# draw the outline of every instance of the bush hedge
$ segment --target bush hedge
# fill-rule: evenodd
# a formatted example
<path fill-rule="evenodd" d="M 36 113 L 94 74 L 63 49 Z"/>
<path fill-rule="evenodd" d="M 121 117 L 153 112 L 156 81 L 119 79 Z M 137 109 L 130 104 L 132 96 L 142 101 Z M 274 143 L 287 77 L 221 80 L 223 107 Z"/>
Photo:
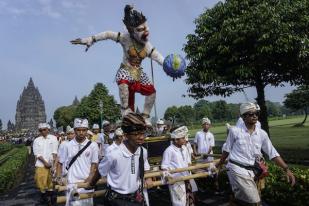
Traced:
<path fill-rule="evenodd" d="M 266 177 L 266 182 L 265 187 L 262 191 L 262 200 L 272 206 L 280 206 L 284 205 L 293 206 L 307 206 L 309 202 L 309 167 L 302 168 L 298 167 L 290 167 L 296 178 L 296 183 L 294 187 L 293 187 L 287 182 L 285 174 L 282 169 L 278 167 L 272 163 L 268 163 L 270 176 Z M 231 191 L 226 171 L 222 171 L 224 172 L 219 173 L 218 182 L 219 190 L 225 192 L 225 194 L 229 194 Z M 209 179 L 205 180 L 201 179 L 197 181 L 199 188 L 209 191 L 214 191 L 214 188 L 216 188 L 214 179 Z"/>
<path fill-rule="evenodd" d="M 9 143 L 0 143 L 0 155 L 4 154 L 9 151 L 13 148 L 13 145 Z"/>
<path fill-rule="evenodd" d="M 22 173 L 20 172 L 24 167 L 27 161 L 28 153 L 26 146 L 17 149 L 15 154 L 11 156 L 11 158 L 0 166 L 0 193 L 2 193 L 9 189 L 11 189 L 20 179 L 22 175 L 21 176 Z"/>
<path fill-rule="evenodd" d="M 266 179 L 266 183 L 265 188 L 262 192 L 262 199 L 268 203 L 273 206 L 281 205 L 298 206 L 303 206 L 308 205 L 309 199 L 309 169 L 305 168 L 301 169 L 302 168 L 293 167 L 291 168 L 296 178 L 296 184 L 293 188 L 287 183 L 285 174 L 280 168 L 272 164 L 269 167 L 270 175 Z"/>

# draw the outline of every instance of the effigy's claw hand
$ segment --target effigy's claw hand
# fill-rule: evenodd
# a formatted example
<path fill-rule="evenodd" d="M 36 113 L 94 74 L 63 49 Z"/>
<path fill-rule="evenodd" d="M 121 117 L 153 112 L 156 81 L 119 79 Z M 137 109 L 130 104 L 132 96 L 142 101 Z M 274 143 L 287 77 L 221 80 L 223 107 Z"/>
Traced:
<path fill-rule="evenodd" d="M 74 40 L 69 41 L 73 44 L 84 44 L 86 43 L 82 43 L 82 42 L 81 38 L 78 38 Z"/>
<path fill-rule="evenodd" d="M 90 45 L 87 45 L 85 51 L 86 53 L 90 47 Z"/>

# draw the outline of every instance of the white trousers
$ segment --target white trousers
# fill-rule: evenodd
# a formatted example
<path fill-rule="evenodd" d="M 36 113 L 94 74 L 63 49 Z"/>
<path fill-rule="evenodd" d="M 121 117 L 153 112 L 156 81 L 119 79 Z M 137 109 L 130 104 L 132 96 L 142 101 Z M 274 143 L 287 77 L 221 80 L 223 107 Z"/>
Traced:
<path fill-rule="evenodd" d="M 230 170 L 229 172 L 228 170 L 228 176 L 232 189 L 233 192 L 236 199 L 241 200 L 247 203 L 257 203 L 261 201 L 260 198 L 256 183 L 255 182 L 253 178 L 249 176 L 237 174 L 236 172 Z"/>
<path fill-rule="evenodd" d="M 186 192 L 185 183 L 183 182 L 178 182 L 172 185 L 169 185 L 169 189 L 172 203 L 173 206 L 186 206 Z"/>

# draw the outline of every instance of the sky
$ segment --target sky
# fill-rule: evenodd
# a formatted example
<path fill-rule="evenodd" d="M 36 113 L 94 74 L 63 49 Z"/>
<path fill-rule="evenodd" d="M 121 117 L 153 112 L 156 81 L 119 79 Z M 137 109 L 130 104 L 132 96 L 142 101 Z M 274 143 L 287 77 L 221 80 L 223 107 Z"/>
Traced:
<path fill-rule="evenodd" d="M 195 26 L 194 21 L 205 9 L 213 7 L 218 1 L 210 0 L 127 0 L 123 1 L 119 0 L 0 0 L 0 23 L 1 27 L 0 34 L 0 117 L 5 126 L 8 120 L 15 122 L 16 103 L 24 87 L 32 76 L 35 85 L 39 88 L 44 101 L 48 120 L 53 117 L 53 112 L 59 107 L 71 104 L 75 96 L 79 98 L 89 94 L 95 83 L 100 82 L 106 85 L 110 93 L 119 102 L 118 88 L 114 78 L 122 59 L 122 50 L 119 44 L 111 41 L 104 41 L 98 42 L 85 53 L 83 46 L 69 44 L 70 40 L 80 37 L 86 37 L 107 30 L 125 32 L 125 27 L 122 22 L 123 16 L 123 9 L 126 4 L 133 4 L 137 10 L 141 10 L 147 18 L 150 29 L 150 41 L 163 56 L 173 53 L 177 53 L 185 57 L 185 53 L 181 50 L 186 42 L 186 36 L 194 32 Z M 187 96 L 188 86 L 184 83 L 185 77 L 174 81 L 164 73 L 163 68 L 154 62 L 154 71 L 155 85 L 157 92 L 157 103 L 158 116 L 162 117 L 166 108 L 175 105 L 192 105 L 197 101 Z M 282 102 L 285 94 L 289 92 L 294 88 L 286 84 L 284 87 L 275 88 L 271 87 L 266 88 L 266 99 L 277 102 Z M 226 98 L 214 96 L 205 98 L 210 101 L 222 99 L 232 103 L 245 102 L 245 97 L 241 92 Z M 144 71 L 150 76 L 151 72 L 149 59 L 145 59 L 143 63 Z M 136 94 L 136 105 L 142 110 L 144 99 L 141 95 Z M 257 96 L 254 88 L 250 88 L 245 91 L 250 100 Z"/>

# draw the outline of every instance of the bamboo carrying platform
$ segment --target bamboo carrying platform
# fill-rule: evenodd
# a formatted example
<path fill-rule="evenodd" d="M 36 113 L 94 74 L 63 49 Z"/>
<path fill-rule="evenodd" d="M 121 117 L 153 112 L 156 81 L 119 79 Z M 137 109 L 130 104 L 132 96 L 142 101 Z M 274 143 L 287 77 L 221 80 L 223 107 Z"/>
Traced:
<path fill-rule="evenodd" d="M 209 173 L 205 171 L 203 172 L 199 172 L 195 174 L 180 177 L 174 178 L 168 178 L 168 181 L 166 182 L 160 180 L 158 181 L 153 181 L 151 186 L 146 186 L 147 189 L 168 184 L 173 184 L 177 182 L 184 181 L 192 179 L 208 177 Z M 198 163 L 194 165 L 184 168 L 179 168 L 172 170 L 167 171 L 171 174 L 187 171 L 190 171 L 209 168 L 212 164 L 216 163 L 220 160 L 214 160 L 214 161 L 207 163 Z M 104 195 L 106 191 L 104 190 L 99 190 L 97 191 L 85 194 L 81 194 L 79 195 L 79 199 L 85 199 L 95 197 L 99 197 Z M 145 174 L 145 178 L 147 178 L 162 177 L 164 172 L 165 171 L 156 171 L 152 172 L 149 172 Z M 65 196 L 61 196 L 57 197 L 57 204 L 65 203 L 66 201 L 66 197 Z M 59 192 L 62 191 L 66 191 L 68 187 L 64 186 L 56 185 L 55 187 Z M 106 184 L 106 178 L 101 178 L 97 183 L 97 185 L 102 185 Z M 87 183 L 78 183 L 77 186 L 79 188 L 83 188 L 87 187 Z"/>

